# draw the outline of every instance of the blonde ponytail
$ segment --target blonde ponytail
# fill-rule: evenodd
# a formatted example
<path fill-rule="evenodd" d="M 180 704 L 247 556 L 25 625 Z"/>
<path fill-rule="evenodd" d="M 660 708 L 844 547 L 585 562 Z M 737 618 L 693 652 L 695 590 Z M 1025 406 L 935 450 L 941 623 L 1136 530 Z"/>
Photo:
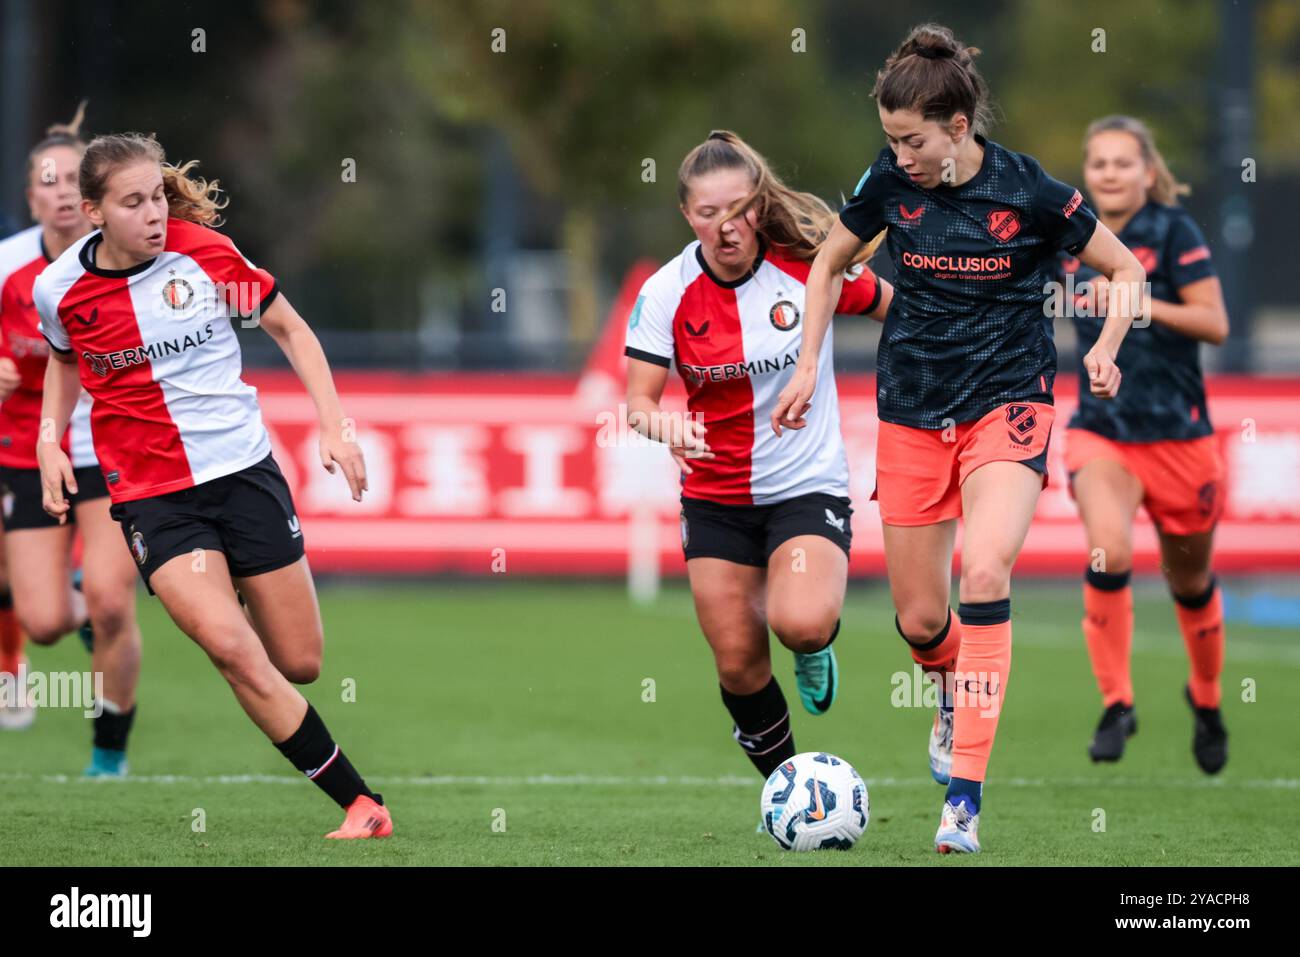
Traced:
<path fill-rule="evenodd" d="M 221 225 L 222 219 L 219 211 L 228 205 L 229 200 L 221 195 L 218 180 L 209 180 L 189 175 L 189 171 L 198 165 L 198 160 L 192 160 L 177 166 L 164 162 L 161 166 L 169 212 L 172 217 L 190 222 L 212 227 Z"/>
<path fill-rule="evenodd" d="M 45 135 L 29 152 L 27 163 L 27 174 L 29 181 L 36 168 L 38 157 L 47 150 L 55 147 L 64 146 L 71 148 L 80 154 L 86 149 L 86 143 L 79 134 L 89 100 L 82 99 L 78 105 L 73 118 L 69 122 L 51 124 L 46 128 Z"/>

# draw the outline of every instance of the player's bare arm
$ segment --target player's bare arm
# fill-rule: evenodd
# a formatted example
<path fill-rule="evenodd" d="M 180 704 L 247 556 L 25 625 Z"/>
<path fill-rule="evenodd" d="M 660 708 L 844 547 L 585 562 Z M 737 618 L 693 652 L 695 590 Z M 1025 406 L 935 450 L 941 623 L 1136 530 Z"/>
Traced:
<path fill-rule="evenodd" d="M 791 380 L 781 392 L 771 414 L 772 430 L 779 436 L 783 428 L 802 429 L 806 423 L 804 416 L 810 406 L 817 379 L 817 365 L 821 347 L 833 317 L 845 271 L 866 244 L 837 219 L 814 260 L 806 285 L 806 291 L 803 342 L 798 364 Z M 887 311 L 888 302 L 882 288 L 881 301 L 870 315 L 876 318 L 883 318 L 882 308 Z"/>
<path fill-rule="evenodd" d="M 628 363 L 627 415 L 629 427 L 651 439 L 666 444 L 683 475 L 691 474 L 692 470 L 686 459 L 715 459 L 705 440 L 706 429 L 703 424 L 688 416 L 665 416 L 660 405 L 669 370 L 657 364 L 629 357 Z"/>
<path fill-rule="evenodd" d="M 49 354 L 55 359 L 47 364 L 42 403 L 41 426 L 37 443 L 37 456 L 40 469 L 43 492 L 43 506 L 48 513 L 65 523 L 71 506 L 64 493 L 65 485 L 68 492 L 76 493 L 77 486 L 71 461 L 61 446 L 61 439 L 66 429 L 80 391 L 79 377 L 74 354 L 51 349 Z"/>
<path fill-rule="evenodd" d="M 1134 319 L 1143 314 L 1144 287 L 1146 280 L 1145 270 L 1131 251 L 1102 223 L 1098 223 L 1092 237 L 1079 255 L 1080 260 L 1103 274 L 1111 287 L 1106 320 L 1096 343 L 1083 359 L 1092 394 L 1105 398 L 1112 398 L 1120 388 L 1121 373 L 1115 361 L 1121 344 Z M 1124 290 L 1123 294 L 1116 295 L 1116 290 Z"/>
<path fill-rule="evenodd" d="M 1153 321 L 1189 337 L 1215 345 L 1221 345 L 1229 335 L 1229 322 L 1220 280 L 1213 275 L 1190 283 L 1178 289 L 1178 294 L 1184 301 L 1176 303 L 1152 298 L 1149 303 L 1150 316 Z"/>
<path fill-rule="evenodd" d="M 316 335 L 283 295 L 278 295 L 262 315 L 261 325 L 283 351 L 314 402 L 317 410 L 321 429 L 320 454 L 323 467 L 332 474 L 341 466 L 354 500 L 359 502 L 368 487 L 363 453 L 356 439 L 355 424 L 344 415 L 327 359 Z"/>

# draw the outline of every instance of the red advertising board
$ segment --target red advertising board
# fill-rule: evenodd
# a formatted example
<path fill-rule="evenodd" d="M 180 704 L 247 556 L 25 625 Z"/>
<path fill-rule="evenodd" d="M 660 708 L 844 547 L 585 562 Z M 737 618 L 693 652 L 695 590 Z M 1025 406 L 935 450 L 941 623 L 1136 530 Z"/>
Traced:
<path fill-rule="evenodd" d="M 281 466 L 292 484 L 313 566 L 321 571 L 494 573 L 623 574 L 627 569 L 632 513 L 655 514 L 662 567 L 667 574 L 683 571 L 679 540 L 677 471 L 664 447 L 645 443 L 622 426 L 617 375 L 587 376 L 337 374 L 339 389 L 366 453 L 370 490 L 361 504 L 352 502 L 342 477 L 328 475 L 318 463 L 315 410 L 294 375 L 262 372 L 246 376 L 256 386 Z M 1226 512 L 1217 537 L 1217 567 L 1224 571 L 1300 570 L 1300 381 L 1219 378 L 1209 381 L 1212 413 L 1229 467 Z M 839 383 L 843 427 L 850 463 L 854 537 L 853 575 L 883 572 L 878 508 L 872 502 L 876 426 L 873 379 L 868 376 L 841 376 Z M 1051 484 L 1043 493 L 1018 571 L 1077 574 L 1087 563 L 1085 542 L 1064 474 L 1062 429 L 1058 428 L 1050 449 Z M 1136 564 L 1141 571 L 1158 567 L 1153 528 L 1143 515 L 1136 533 Z M 1074 383 L 1063 377 L 1057 385 L 1058 424 L 1067 421 L 1074 404 Z M 681 407 L 681 391 L 665 396 L 665 408 Z"/>

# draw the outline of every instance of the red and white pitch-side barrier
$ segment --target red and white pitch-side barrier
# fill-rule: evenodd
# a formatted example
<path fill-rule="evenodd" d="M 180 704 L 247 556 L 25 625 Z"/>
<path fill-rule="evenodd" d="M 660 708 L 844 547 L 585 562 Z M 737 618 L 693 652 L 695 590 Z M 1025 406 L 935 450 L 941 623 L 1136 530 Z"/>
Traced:
<path fill-rule="evenodd" d="M 245 377 L 257 388 L 279 462 L 294 490 L 311 560 L 317 571 L 601 574 L 625 574 L 636 509 L 654 513 L 662 569 L 669 574 L 682 572 L 677 471 L 664 447 L 638 442 L 621 424 L 620 341 L 611 333 L 602 358 L 583 376 L 338 373 L 339 390 L 366 453 L 370 490 L 362 504 L 351 502 L 342 476 L 326 474 L 318 462 L 315 409 L 292 373 L 252 372 Z M 1217 536 L 1216 565 L 1222 571 L 1300 570 L 1300 382 L 1217 377 L 1209 382 L 1211 412 L 1229 466 L 1226 511 Z M 1050 448 L 1051 485 L 1044 492 L 1018 567 L 1019 572 L 1080 574 L 1088 559 L 1082 528 L 1069 495 L 1063 461 L 1065 425 L 1075 403 L 1074 381 L 1063 377 L 1057 384 L 1057 425 Z M 839 381 L 843 427 L 850 463 L 854 540 L 851 572 L 856 575 L 883 573 L 879 512 L 870 498 L 874 483 L 876 419 L 872 376 L 842 376 Z M 1135 535 L 1138 570 L 1153 571 L 1158 563 L 1153 529 L 1143 514 Z M 683 393 L 674 372 L 664 408 L 682 409 Z"/>

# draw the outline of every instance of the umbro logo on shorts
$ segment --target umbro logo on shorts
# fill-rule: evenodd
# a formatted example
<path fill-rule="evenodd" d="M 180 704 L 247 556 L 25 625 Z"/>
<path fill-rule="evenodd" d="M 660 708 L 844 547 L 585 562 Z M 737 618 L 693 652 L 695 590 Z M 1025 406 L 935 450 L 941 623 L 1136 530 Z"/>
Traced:
<path fill-rule="evenodd" d="M 845 517 L 837 517 L 829 508 L 825 508 L 825 512 L 827 519 L 827 524 L 833 526 L 843 534 Z"/>

